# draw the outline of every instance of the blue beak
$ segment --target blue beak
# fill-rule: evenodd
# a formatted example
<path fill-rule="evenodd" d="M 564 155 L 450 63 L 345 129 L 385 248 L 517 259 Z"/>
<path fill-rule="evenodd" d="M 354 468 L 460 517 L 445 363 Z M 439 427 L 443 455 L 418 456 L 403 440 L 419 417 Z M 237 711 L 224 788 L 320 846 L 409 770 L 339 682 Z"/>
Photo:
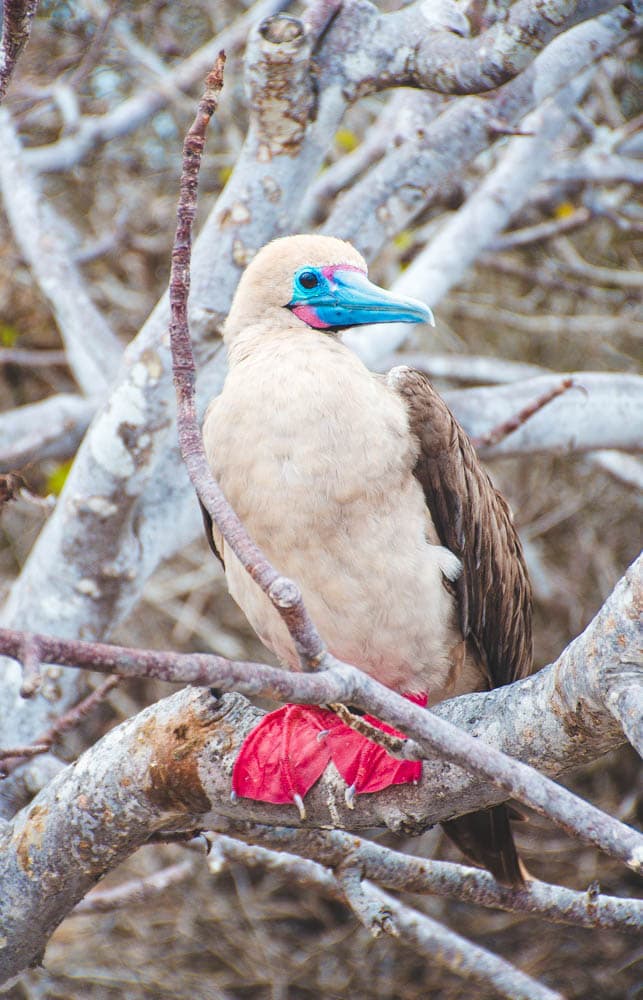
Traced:
<path fill-rule="evenodd" d="M 356 268 L 338 265 L 324 268 L 302 268 L 295 273 L 293 295 L 289 307 L 293 313 L 309 325 L 317 329 L 342 329 L 359 325 L 396 322 L 413 323 L 426 322 L 434 326 L 434 319 L 430 308 L 418 300 L 396 296 L 369 281 L 365 274 Z"/>

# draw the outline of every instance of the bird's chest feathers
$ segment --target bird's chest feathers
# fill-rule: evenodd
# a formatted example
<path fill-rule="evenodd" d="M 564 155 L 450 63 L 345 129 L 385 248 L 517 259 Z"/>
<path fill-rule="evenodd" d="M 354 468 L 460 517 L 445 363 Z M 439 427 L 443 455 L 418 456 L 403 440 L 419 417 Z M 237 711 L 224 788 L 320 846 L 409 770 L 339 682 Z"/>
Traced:
<path fill-rule="evenodd" d="M 206 444 L 222 487 L 242 518 L 254 521 L 283 520 L 286 515 L 326 519 L 346 515 L 348 506 L 397 493 L 413 467 L 413 450 L 403 403 L 339 344 L 322 341 L 320 345 L 282 345 L 264 358 L 254 355 L 234 368 L 206 426 Z"/>

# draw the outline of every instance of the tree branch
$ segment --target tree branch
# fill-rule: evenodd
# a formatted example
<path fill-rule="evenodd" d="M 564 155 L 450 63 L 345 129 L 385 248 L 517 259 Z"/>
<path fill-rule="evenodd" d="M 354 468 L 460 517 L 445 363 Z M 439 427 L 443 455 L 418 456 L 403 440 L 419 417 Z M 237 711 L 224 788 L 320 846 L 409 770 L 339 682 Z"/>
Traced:
<path fill-rule="evenodd" d="M 364 877 L 386 888 L 400 891 L 457 898 L 462 901 L 493 908 L 542 916 L 551 921 L 590 928 L 596 927 L 638 931 L 643 921 L 643 900 L 615 898 L 589 892 L 580 892 L 532 879 L 521 889 L 512 889 L 499 885 L 488 872 L 456 863 L 431 860 L 403 853 L 340 830 L 306 830 L 272 826 L 220 818 L 215 828 L 226 833 L 208 833 L 207 837 L 213 845 L 211 870 L 215 870 L 219 856 L 248 865 L 283 871 L 298 881 L 309 881 L 324 892 L 334 892 L 329 872 L 340 867 L 348 860 L 358 867 Z M 309 876 L 302 857 L 317 864 Z M 297 871 L 296 862 L 302 863 L 302 871 Z"/>
<path fill-rule="evenodd" d="M 572 378 L 573 387 L 533 415 L 512 434 L 490 447 L 481 448 L 481 456 L 490 457 L 547 452 L 562 454 L 581 453 L 603 448 L 618 448 L 630 451 L 640 451 L 643 440 L 643 380 L 637 376 L 586 372 L 562 376 L 555 373 L 505 385 L 444 392 L 444 398 L 471 437 L 482 439 L 490 429 L 515 416 L 517 412 L 560 385 L 562 378 Z"/>
<path fill-rule="evenodd" d="M 186 689 L 154 705 L 111 731 L 76 763 L 59 774 L 30 805 L 0 832 L 0 927 L 8 943 L 0 953 L 0 969 L 8 976 L 38 957 L 54 927 L 99 878 L 160 829 L 188 829 L 220 822 L 220 816 L 282 826 L 333 826 L 355 831 L 385 825 L 392 829 L 418 832 L 433 823 L 499 800 L 506 794 L 488 785 L 494 779 L 505 787 L 508 770 L 524 779 L 524 766 L 501 757 L 492 747 L 498 747 L 552 774 L 576 765 L 620 744 L 624 737 L 601 693 L 606 673 L 615 678 L 624 659 L 632 688 L 641 582 L 641 559 L 627 574 L 589 628 L 550 667 L 521 682 L 488 693 L 469 695 L 438 705 L 433 713 L 417 708 L 357 671 L 333 671 L 296 675 L 262 665 L 232 664 L 214 656 L 166 654 L 37 637 L 43 658 L 70 659 L 131 676 L 176 677 L 195 683 L 213 683 L 300 701 L 352 700 L 404 728 L 428 747 L 441 745 L 447 719 L 478 738 L 457 733 L 457 745 L 445 755 L 486 776 L 486 782 L 435 757 L 425 760 L 421 784 L 390 789 L 376 795 L 358 797 L 352 809 L 346 804 L 342 779 L 330 767 L 307 797 L 308 821 L 301 823 L 293 806 L 275 806 L 243 800 L 229 802 L 230 774 L 238 748 L 261 714 L 237 694 L 215 699 L 208 691 Z M 519 795 L 560 822 L 560 802 L 572 802 L 581 826 L 591 826 L 583 837 L 602 844 L 640 870 L 643 865 L 643 837 L 610 819 L 606 838 L 605 816 L 529 770 L 543 795 Z M 23 636 L 0 631 L 2 650 L 17 656 Z M 480 767 L 465 758 L 471 742 Z M 119 824 L 110 820 L 117 811 Z"/>
<path fill-rule="evenodd" d="M 432 10 L 420 1 L 394 13 L 381 15 L 369 36 L 368 51 L 374 65 L 368 77 L 360 81 L 356 88 L 360 95 L 393 86 L 417 86 L 444 93 L 461 95 L 485 92 L 500 86 L 526 69 L 538 53 L 556 37 L 580 22 L 604 13 L 617 5 L 613 0 L 547 0 L 543 3 L 535 3 L 531 0 L 519 0 L 510 7 L 507 16 L 474 38 L 462 37 L 452 31 L 431 30 Z"/>
<path fill-rule="evenodd" d="M 4 98 L 12 74 L 21 52 L 29 38 L 33 19 L 38 8 L 38 0 L 4 0 L 2 12 L 2 33 L 0 43 L 0 104 Z"/>
<path fill-rule="evenodd" d="M 0 414 L 0 471 L 8 471 L 21 468 L 31 461 L 52 458 L 61 459 L 73 456 L 88 426 L 97 406 L 96 401 L 70 394 L 60 394 Z"/>
<path fill-rule="evenodd" d="M 185 881 L 194 872 L 194 863 L 191 858 L 163 868 L 146 877 L 132 880 L 113 888 L 93 891 L 79 902 L 70 916 L 107 912 L 139 904 L 163 893 L 170 887 Z"/>
<path fill-rule="evenodd" d="M 481 151 L 489 146 L 490 138 L 499 123 L 512 127 L 606 53 L 619 45 L 636 29 L 636 17 L 628 7 L 621 6 L 597 19 L 580 25 L 554 40 L 520 75 L 486 98 L 469 97 L 449 104 L 443 113 L 427 126 L 421 137 L 391 151 L 338 201 L 323 228 L 325 232 L 352 240 L 369 261 L 392 236 L 408 225 L 420 212 L 425 211 L 441 193 L 451 189 L 454 181 Z M 389 345 L 384 351 L 392 350 L 398 345 Z M 395 289 L 404 290 L 402 282 Z"/>

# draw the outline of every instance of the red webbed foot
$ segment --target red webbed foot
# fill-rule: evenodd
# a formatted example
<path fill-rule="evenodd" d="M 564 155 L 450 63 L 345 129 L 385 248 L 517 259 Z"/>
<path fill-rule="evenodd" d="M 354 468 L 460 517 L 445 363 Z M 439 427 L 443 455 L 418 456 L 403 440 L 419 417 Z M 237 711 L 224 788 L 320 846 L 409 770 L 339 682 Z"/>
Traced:
<path fill-rule="evenodd" d="M 396 784 L 418 783 L 421 775 L 421 762 L 399 760 L 393 757 L 383 748 L 348 726 L 332 711 L 314 706 L 290 704 L 266 715 L 244 741 L 234 765 L 232 777 L 233 795 L 275 804 L 294 803 L 298 807 L 301 817 L 305 818 L 303 798 L 319 778 L 331 760 L 347 784 L 346 801 L 352 807 L 355 795 L 376 792 Z M 405 735 L 372 716 L 364 716 L 367 722 L 387 733 L 401 738 Z M 424 705 L 428 702 L 426 696 L 407 695 L 410 699 Z"/>
<path fill-rule="evenodd" d="M 312 706 L 289 704 L 264 716 L 243 743 L 233 768 L 232 781 L 233 795 L 276 804 L 294 802 L 304 819 L 303 798 L 324 771 L 330 759 L 330 751 L 325 738 L 329 721 L 327 717 L 337 718 L 331 711 Z"/>

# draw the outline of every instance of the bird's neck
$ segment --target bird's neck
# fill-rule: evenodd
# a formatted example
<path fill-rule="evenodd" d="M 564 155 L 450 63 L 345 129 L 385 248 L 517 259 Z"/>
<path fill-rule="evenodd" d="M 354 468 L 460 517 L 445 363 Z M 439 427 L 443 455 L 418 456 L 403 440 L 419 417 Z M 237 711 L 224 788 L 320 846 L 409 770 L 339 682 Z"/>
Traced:
<path fill-rule="evenodd" d="M 246 362 L 266 364 L 272 366 L 285 358 L 291 363 L 301 363 L 305 359 L 310 357 L 344 359 L 349 363 L 351 358 L 356 365 L 361 366 L 361 362 L 341 341 L 337 333 L 316 331 L 301 325 L 290 327 L 275 328 L 264 324 L 258 323 L 241 330 L 228 345 L 228 361 L 231 369 Z"/>

